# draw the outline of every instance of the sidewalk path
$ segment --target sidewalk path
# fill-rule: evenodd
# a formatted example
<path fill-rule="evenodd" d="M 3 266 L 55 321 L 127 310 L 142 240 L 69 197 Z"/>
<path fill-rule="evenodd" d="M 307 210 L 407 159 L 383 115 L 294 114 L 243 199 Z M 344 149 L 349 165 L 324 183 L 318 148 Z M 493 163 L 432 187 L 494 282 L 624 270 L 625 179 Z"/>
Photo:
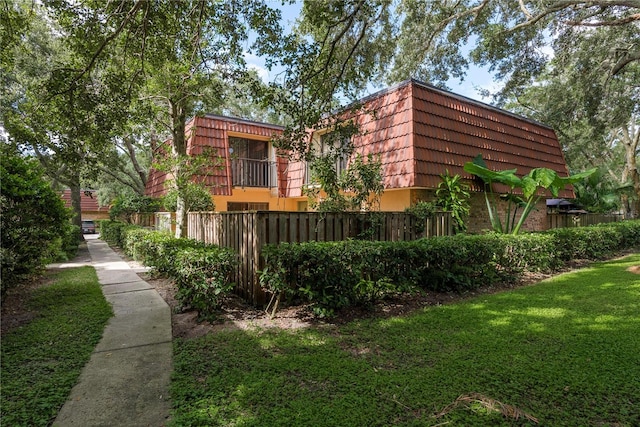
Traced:
<path fill-rule="evenodd" d="M 105 242 L 93 238 L 87 242 L 92 264 L 96 270 L 105 298 L 113 306 L 114 315 L 107 324 L 102 338 L 82 372 L 80 378 L 54 422 L 54 426 L 164 426 L 170 413 L 169 386 L 172 369 L 172 341 L 170 308 L 155 290 L 138 276 Z"/>

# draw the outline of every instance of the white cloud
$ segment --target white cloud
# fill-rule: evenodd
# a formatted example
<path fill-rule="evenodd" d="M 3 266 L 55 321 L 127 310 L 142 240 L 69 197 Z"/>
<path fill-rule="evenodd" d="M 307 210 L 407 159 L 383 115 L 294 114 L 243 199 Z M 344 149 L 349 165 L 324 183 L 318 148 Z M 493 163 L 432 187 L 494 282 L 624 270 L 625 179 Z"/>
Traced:
<path fill-rule="evenodd" d="M 248 68 L 256 71 L 258 75 L 262 80 L 263 82 L 268 83 L 270 82 L 270 74 L 269 70 L 265 67 L 265 63 L 264 59 L 256 55 L 246 52 L 244 53 L 244 58 Z"/>

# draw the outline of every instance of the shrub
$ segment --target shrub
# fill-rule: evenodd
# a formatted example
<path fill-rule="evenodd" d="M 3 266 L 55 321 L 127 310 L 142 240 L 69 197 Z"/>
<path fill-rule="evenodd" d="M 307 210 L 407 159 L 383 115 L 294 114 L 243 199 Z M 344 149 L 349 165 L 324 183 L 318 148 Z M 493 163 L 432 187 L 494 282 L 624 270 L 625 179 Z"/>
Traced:
<path fill-rule="evenodd" d="M 186 248 L 177 251 L 174 261 L 175 265 L 174 277 L 178 288 L 177 298 L 183 305 L 192 307 L 198 310 L 200 318 L 210 318 L 221 306 L 224 298 L 233 288 L 234 284 L 228 281 L 229 275 L 237 261 L 235 255 L 230 249 L 213 246 Z"/>
<path fill-rule="evenodd" d="M 136 226 L 118 221 L 114 221 L 108 220 L 106 221 L 100 221 L 100 237 L 108 243 L 119 247 L 124 248 L 124 237 L 126 230 L 130 230 L 140 228 Z"/>
<path fill-rule="evenodd" d="M 185 249 L 200 248 L 207 246 L 203 243 L 192 239 L 180 238 L 176 238 L 167 233 L 159 232 L 143 233 L 143 239 L 136 245 L 137 255 L 144 261 L 145 265 L 153 267 L 157 271 L 161 273 L 170 275 L 171 277 L 175 277 L 177 265 L 175 261 L 178 252 Z"/>
<path fill-rule="evenodd" d="M 138 261 L 145 263 L 146 247 L 146 241 L 150 235 L 156 232 L 143 228 L 137 227 L 133 228 L 125 228 L 121 238 L 123 244 L 122 248 L 127 255 Z"/>
<path fill-rule="evenodd" d="M 437 237 L 408 242 L 376 242 L 355 240 L 338 242 L 311 242 L 296 244 L 284 243 L 266 246 L 262 252 L 266 264 L 260 275 L 261 284 L 265 290 L 275 295 L 285 296 L 291 300 L 311 303 L 316 314 L 329 315 L 335 310 L 351 305 L 371 303 L 387 295 L 419 287 L 427 291 L 450 292 L 461 292 L 506 281 L 515 281 L 528 271 L 551 271 L 559 268 L 565 262 L 574 258 L 601 259 L 617 251 L 640 246 L 640 221 L 625 222 L 591 227 L 553 230 L 547 232 L 512 235 L 493 233 L 482 235 L 458 235 L 447 237 Z"/>
<path fill-rule="evenodd" d="M 224 298 L 232 289 L 234 285 L 228 282 L 229 275 L 238 260 L 232 250 L 202 243 L 193 239 L 176 238 L 169 234 L 145 229 L 140 227 L 106 220 L 102 226 L 111 242 L 119 242 L 126 254 L 175 280 L 178 290 L 177 298 L 183 306 L 189 306 L 198 310 L 200 318 L 210 318 L 220 307 Z"/>
<path fill-rule="evenodd" d="M 152 212 L 156 212 L 160 210 L 162 203 L 160 199 L 152 198 L 152 197 L 134 194 L 124 194 L 117 197 L 110 209 L 109 214 L 111 220 L 123 220 L 127 222 L 131 222 L 131 218 L 134 213 Z"/>
<path fill-rule="evenodd" d="M 0 253 L 0 275 L 1 279 L 0 296 L 4 295 L 9 288 L 17 286 L 30 276 L 38 272 L 60 252 L 60 245 L 64 243 L 70 215 L 60 197 L 43 178 L 43 173 L 36 161 L 24 157 L 8 144 L 0 144 L 0 180 L 2 187 L 0 194 L 0 239 L 2 246 Z"/>
<path fill-rule="evenodd" d="M 559 259 L 565 262 L 574 259 L 601 259 L 617 251 L 627 248 L 633 247 L 633 237 L 629 238 L 632 234 L 634 229 L 633 225 L 622 226 L 608 225 L 598 225 L 596 226 L 556 229 L 548 232 L 554 239 L 554 248 Z M 624 227 L 628 227 L 623 233 Z"/>

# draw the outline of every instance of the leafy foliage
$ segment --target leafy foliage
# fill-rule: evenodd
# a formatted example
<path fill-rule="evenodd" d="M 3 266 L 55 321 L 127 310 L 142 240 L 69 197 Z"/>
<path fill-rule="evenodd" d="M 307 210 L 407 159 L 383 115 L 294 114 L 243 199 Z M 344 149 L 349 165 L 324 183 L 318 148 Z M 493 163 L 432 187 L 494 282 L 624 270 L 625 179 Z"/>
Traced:
<path fill-rule="evenodd" d="M 101 337 L 108 319 L 113 315 L 111 307 L 104 298 L 93 267 L 76 268 L 60 270 L 53 274 L 47 272 L 47 279 L 51 279 L 51 284 L 37 289 L 28 297 L 28 308 L 36 314 L 29 323 L 2 336 L 0 367 L 2 382 L 0 421 L 3 425 L 51 425 L 80 375 L 81 370 L 88 361 Z"/>
<path fill-rule="evenodd" d="M 60 197 L 43 178 L 43 171 L 36 161 L 23 157 L 5 143 L 0 148 L 0 180 L 2 187 L 0 195 L 0 227 L 2 246 L 0 250 L 1 258 L 2 296 L 11 287 L 18 286 L 24 279 L 40 271 L 47 263 L 56 259 L 61 251 L 73 253 L 77 248 L 80 230 L 69 225 L 69 213 Z"/>
<path fill-rule="evenodd" d="M 143 196 L 129 193 L 116 198 L 113 204 L 111 205 L 109 213 L 111 220 L 122 220 L 130 223 L 132 213 L 147 213 L 159 211 L 162 204 L 160 200 L 147 196 Z"/>
<path fill-rule="evenodd" d="M 216 209 L 210 192 L 205 183 L 208 176 L 217 168 L 223 168 L 223 162 L 220 157 L 213 154 L 212 150 L 205 150 L 201 155 L 175 155 L 156 159 L 153 165 L 157 170 L 172 174 L 173 178 L 164 182 L 168 192 L 164 199 L 164 208 L 177 212 L 180 207 L 186 212 L 197 211 L 210 211 Z"/>
<path fill-rule="evenodd" d="M 516 169 L 497 172 L 489 169 L 480 154 L 471 162 L 467 162 L 464 166 L 464 170 L 481 178 L 485 185 L 486 189 L 484 193 L 489 215 L 494 231 L 504 233 L 518 234 L 521 227 L 542 196 L 540 190 L 548 190 L 554 197 L 558 197 L 559 192 L 568 185 L 582 180 L 595 173 L 597 169 L 593 169 L 567 177 L 561 177 L 553 170 L 546 168 L 534 168 L 526 175 L 520 178 L 516 175 Z M 494 183 L 506 185 L 509 189 L 508 193 L 503 196 L 507 199 L 508 206 L 503 223 L 500 219 L 497 210 L 497 201 L 493 188 Z M 516 224 L 517 210 L 519 206 L 524 207 Z M 522 197 L 515 194 L 515 189 L 522 191 Z M 514 206 L 513 217 L 511 210 Z"/>
<path fill-rule="evenodd" d="M 548 232 L 514 235 L 492 233 L 485 235 L 458 235 L 450 237 L 439 237 L 410 241 L 391 242 L 351 241 L 269 245 L 264 248 L 265 266 L 260 276 L 261 284 L 266 291 L 283 296 L 291 300 L 311 303 L 317 315 L 330 315 L 336 310 L 353 305 L 366 304 L 389 295 L 414 289 L 443 292 L 461 292 L 501 282 L 517 280 L 525 271 L 551 271 L 574 259 L 600 259 L 621 250 L 640 247 L 640 220 L 590 227 L 552 230 Z"/>
<path fill-rule="evenodd" d="M 198 309 L 199 319 L 211 319 L 222 304 L 226 295 L 232 291 L 234 284 L 229 282 L 229 276 L 237 261 L 237 256 L 232 250 L 202 243 L 193 239 L 176 238 L 166 233 L 157 232 L 118 222 L 102 222 L 102 233 L 109 237 L 109 243 L 119 245 L 128 255 L 161 273 L 175 280 L 178 290 L 177 297 L 183 306 Z"/>
<path fill-rule="evenodd" d="M 177 252 L 174 261 L 176 265 L 175 276 L 178 292 L 176 296 L 183 305 L 197 309 L 200 319 L 211 318 L 221 306 L 226 295 L 232 291 L 234 284 L 229 281 L 229 275 L 237 262 L 235 254 L 230 250 L 212 246 L 197 248 L 188 248 Z"/>
<path fill-rule="evenodd" d="M 425 230 L 427 219 L 433 216 L 433 215 L 437 210 L 437 205 L 433 202 L 419 201 L 404 210 L 409 213 L 416 217 L 418 220 L 416 224 L 416 231 L 420 233 Z"/>
<path fill-rule="evenodd" d="M 484 293 L 455 303 L 431 305 L 401 315 L 359 319 L 348 323 L 291 330 L 276 328 L 225 331 L 194 339 L 181 339 L 174 341 L 174 371 L 171 388 L 173 403 L 172 426 L 248 424 L 257 427 L 296 425 L 345 427 L 370 425 L 435 426 L 441 425 L 514 427 L 534 425 L 523 414 L 534 416 L 541 425 L 563 426 L 608 424 L 635 425 L 640 413 L 636 400 L 640 372 L 638 330 L 638 276 L 626 270 L 640 262 L 639 254 L 561 275 L 537 284 L 494 294 Z M 452 405 L 474 395 L 494 404 L 493 408 L 478 405 Z"/>
<path fill-rule="evenodd" d="M 454 221 L 453 228 L 455 233 L 463 233 L 467 231 L 466 220 L 469 214 L 470 207 L 469 202 L 470 194 L 468 185 L 464 183 L 459 175 L 451 176 L 447 170 L 445 174 L 440 175 L 441 180 L 436 191 L 436 204 L 446 211 L 451 212 Z"/>
<path fill-rule="evenodd" d="M 327 154 L 316 158 L 311 165 L 312 175 L 312 182 L 318 182 L 318 186 L 312 184 L 306 188 L 305 192 L 309 198 L 311 207 L 322 212 L 337 212 L 371 210 L 375 208 L 384 189 L 382 182 L 382 168 L 381 159 L 369 154 L 366 159 L 358 153 L 347 169 L 338 174 L 336 168 L 336 156 Z"/>

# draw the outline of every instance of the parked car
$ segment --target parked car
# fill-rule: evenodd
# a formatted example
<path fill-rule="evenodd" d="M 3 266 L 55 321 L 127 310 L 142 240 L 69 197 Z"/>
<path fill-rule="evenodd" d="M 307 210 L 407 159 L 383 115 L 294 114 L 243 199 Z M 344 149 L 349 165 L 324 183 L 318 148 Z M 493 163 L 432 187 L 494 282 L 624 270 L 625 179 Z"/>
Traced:
<path fill-rule="evenodd" d="M 92 234 L 96 233 L 96 229 L 94 221 L 90 220 L 83 220 L 81 226 L 83 235 L 84 234 Z"/>

